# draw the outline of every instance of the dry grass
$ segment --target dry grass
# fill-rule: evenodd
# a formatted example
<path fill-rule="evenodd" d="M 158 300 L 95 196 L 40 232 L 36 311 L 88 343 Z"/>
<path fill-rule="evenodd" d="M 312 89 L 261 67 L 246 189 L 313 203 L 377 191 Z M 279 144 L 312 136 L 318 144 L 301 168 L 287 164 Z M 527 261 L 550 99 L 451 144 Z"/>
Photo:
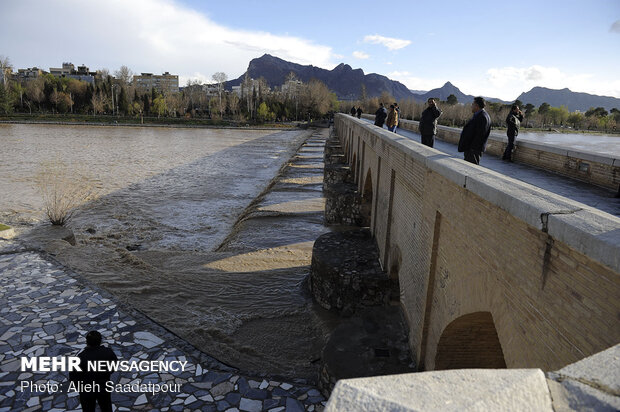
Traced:
<path fill-rule="evenodd" d="M 95 190 L 92 180 L 88 179 L 87 174 L 81 171 L 76 167 L 69 168 L 62 160 L 53 160 L 42 163 L 39 168 L 36 179 L 36 184 L 43 198 L 45 211 L 49 221 L 54 225 L 58 225 L 63 226 L 70 220 L 74 213 L 76 207 L 96 197 Z"/>

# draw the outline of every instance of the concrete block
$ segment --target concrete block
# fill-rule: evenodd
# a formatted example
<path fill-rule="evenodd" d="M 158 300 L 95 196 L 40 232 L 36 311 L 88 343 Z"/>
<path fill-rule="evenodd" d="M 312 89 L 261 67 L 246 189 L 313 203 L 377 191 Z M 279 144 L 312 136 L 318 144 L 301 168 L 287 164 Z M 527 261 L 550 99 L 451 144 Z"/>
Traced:
<path fill-rule="evenodd" d="M 507 411 L 523 410 L 553 411 L 544 373 L 538 369 L 521 369 L 503 370 L 481 369 L 464 369 L 396 375 L 381 377 L 340 380 L 333 391 L 326 408 L 326 412 L 347 410 L 364 411 L 376 411 L 380 410 L 401 411 Z"/>
<path fill-rule="evenodd" d="M 583 160 L 587 162 L 597 163 L 607 165 L 613 165 L 615 159 L 609 155 L 604 155 L 599 153 L 595 153 L 586 151 L 578 151 L 570 150 L 567 152 L 567 156 Z"/>
<path fill-rule="evenodd" d="M 576 250 L 588 256 L 592 259 L 608 266 L 620 274 L 620 231 L 620 219 L 610 214 L 597 210 L 588 208 L 568 214 L 550 214 L 548 218 L 548 233 L 554 238 L 572 247 Z"/>
<path fill-rule="evenodd" d="M 567 156 L 568 150 L 564 148 L 545 144 L 543 143 L 534 142 L 525 140 L 517 141 L 517 147 L 529 148 L 529 149 L 552 153 L 557 154 L 563 156 Z"/>
<path fill-rule="evenodd" d="M 466 184 L 467 189 L 534 227 L 540 229 L 544 227 L 542 216 L 547 214 L 564 213 L 572 213 L 586 207 L 586 206 L 523 182 L 505 176 L 496 172 L 485 170 L 485 173 L 473 174 L 468 177 Z"/>
<path fill-rule="evenodd" d="M 587 382 L 602 389 L 616 394 L 616 396 L 620 395 L 620 343 L 608 349 L 574 363 L 566 366 L 555 373 L 562 377 Z"/>
<path fill-rule="evenodd" d="M 427 164 L 426 164 L 429 169 L 439 174 L 449 180 L 462 187 L 466 187 L 467 177 L 475 175 L 485 173 L 485 171 L 477 167 L 473 167 L 470 163 L 457 159 L 452 158 L 448 156 L 441 157 L 435 156 L 428 159 Z"/>
<path fill-rule="evenodd" d="M 581 411 L 614 412 L 620 410 L 620 397 L 603 392 L 577 381 L 569 380 L 558 382 L 552 380 L 548 380 L 548 386 L 553 402 L 553 407 L 556 412 Z"/>

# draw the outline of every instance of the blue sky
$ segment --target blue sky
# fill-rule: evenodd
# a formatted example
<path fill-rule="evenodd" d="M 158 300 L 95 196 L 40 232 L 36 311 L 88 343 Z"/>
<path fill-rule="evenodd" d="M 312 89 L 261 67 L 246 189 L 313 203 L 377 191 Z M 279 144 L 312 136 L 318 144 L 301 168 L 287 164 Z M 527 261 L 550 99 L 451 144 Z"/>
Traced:
<path fill-rule="evenodd" d="M 0 27 L 0 55 L 7 56 L 16 68 L 37 66 L 47 69 L 68 61 L 95 69 L 108 68 L 112 73 L 124 64 L 135 72 L 169 72 L 179 74 L 182 85 L 190 78 L 210 83 L 213 72 L 224 71 L 230 79 L 242 75 L 251 59 L 269 53 L 287 60 L 331 69 L 341 62 L 400 81 L 411 89 L 429 90 L 450 81 L 466 93 L 512 100 L 536 85 L 620 97 L 620 0 L 567 0 L 503 2 L 497 1 L 404 1 L 388 2 L 366 1 L 347 2 L 325 1 L 301 2 L 276 0 L 248 1 L 150 0 L 87 2 L 75 0 L 26 0 L 7 2 L 3 1 L 3 23 Z"/>

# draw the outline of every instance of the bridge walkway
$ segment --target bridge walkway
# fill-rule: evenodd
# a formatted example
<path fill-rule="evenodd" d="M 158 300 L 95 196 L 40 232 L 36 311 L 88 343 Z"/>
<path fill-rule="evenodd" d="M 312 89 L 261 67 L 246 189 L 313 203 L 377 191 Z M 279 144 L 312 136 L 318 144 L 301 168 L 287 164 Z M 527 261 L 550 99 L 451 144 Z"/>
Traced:
<path fill-rule="evenodd" d="M 488 154 L 483 154 L 480 165 L 497 172 L 533 185 L 540 188 L 605 212 L 620 218 L 620 198 L 616 198 L 614 193 L 609 190 L 527 165 L 503 161 L 498 157 Z M 458 152 L 456 145 L 436 139 L 434 148 L 451 156 L 463 160 L 463 154 Z M 420 143 L 421 139 L 420 134 L 404 129 L 398 128 L 396 133 Z M 362 119 L 372 124 L 373 120 Z"/>

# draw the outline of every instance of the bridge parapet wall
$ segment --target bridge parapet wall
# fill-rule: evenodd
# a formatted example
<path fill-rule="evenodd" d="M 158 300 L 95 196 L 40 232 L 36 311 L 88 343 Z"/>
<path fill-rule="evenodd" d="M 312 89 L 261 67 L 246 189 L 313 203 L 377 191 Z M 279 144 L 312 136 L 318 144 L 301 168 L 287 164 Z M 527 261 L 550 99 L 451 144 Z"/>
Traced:
<path fill-rule="evenodd" d="M 616 191 L 620 194 L 620 159 L 613 156 L 564 148 L 553 145 L 528 141 L 517 139 L 513 159 L 517 162 L 527 164 L 577 179 L 589 183 Z M 507 136 L 499 132 L 492 132 L 489 138 L 486 153 L 498 156 L 502 156 L 507 144 Z M 437 138 L 458 145 L 461 129 L 439 125 Z M 419 121 L 401 120 L 398 127 L 418 133 Z M 365 118 L 374 119 L 374 115 L 364 115 Z"/>
<path fill-rule="evenodd" d="M 373 190 L 370 227 L 379 247 L 383 268 L 400 279 L 401 301 L 410 329 L 410 344 L 418 364 L 427 369 L 434 369 L 440 341 L 446 328 L 469 314 L 490 312 L 507 367 L 534 367 L 553 370 L 608 348 L 620 341 L 620 219 L 484 168 L 473 165 L 346 115 L 336 115 L 335 125 L 349 162 L 353 162 L 354 178 L 359 190 Z"/>

